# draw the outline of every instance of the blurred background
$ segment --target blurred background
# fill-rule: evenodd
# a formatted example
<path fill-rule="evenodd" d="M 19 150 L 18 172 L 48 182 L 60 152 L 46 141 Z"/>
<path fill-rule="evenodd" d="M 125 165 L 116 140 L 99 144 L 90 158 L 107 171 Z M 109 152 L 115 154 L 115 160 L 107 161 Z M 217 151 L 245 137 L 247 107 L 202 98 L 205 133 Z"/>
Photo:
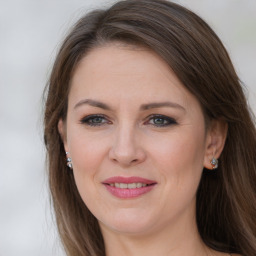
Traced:
<path fill-rule="evenodd" d="M 0 256 L 64 256 L 58 237 L 50 205 L 45 167 L 45 153 L 43 145 L 42 112 L 42 93 L 51 69 L 53 61 L 60 43 L 68 29 L 81 15 L 95 8 L 104 8 L 115 2 L 110 0 L 12 0 L 6 1 L 0 0 L 0 155 Z M 220 37 L 230 54 L 237 71 L 242 81 L 248 87 L 247 96 L 255 114 L 256 111 L 256 0 L 181 0 L 175 1 L 193 10 L 208 22 Z"/>

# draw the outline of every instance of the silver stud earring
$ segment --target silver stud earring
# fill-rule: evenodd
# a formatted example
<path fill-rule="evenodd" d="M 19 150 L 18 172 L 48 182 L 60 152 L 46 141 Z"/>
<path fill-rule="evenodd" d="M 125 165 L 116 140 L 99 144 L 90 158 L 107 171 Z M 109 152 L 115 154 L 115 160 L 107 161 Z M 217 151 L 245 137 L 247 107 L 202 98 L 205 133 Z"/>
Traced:
<path fill-rule="evenodd" d="M 213 157 L 210 163 L 211 163 L 212 167 L 212 169 L 217 169 L 218 167 L 218 160 L 217 159 Z"/>
<path fill-rule="evenodd" d="M 67 166 L 71 169 L 73 169 L 72 163 L 72 159 L 71 158 L 67 156 Z M 66 155 L 68 155 L 68 152 L 66 152 Z"/>

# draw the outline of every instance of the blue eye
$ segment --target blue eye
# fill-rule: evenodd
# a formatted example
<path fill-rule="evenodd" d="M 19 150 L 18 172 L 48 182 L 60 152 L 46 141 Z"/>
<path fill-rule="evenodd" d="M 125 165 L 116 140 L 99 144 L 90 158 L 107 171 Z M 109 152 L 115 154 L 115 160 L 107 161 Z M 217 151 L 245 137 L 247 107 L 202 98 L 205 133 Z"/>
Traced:
<path fill-rule="evenodd" d="M 178 124 L 177 123 L 173 118 L 162 115 L 155 115 L 151 116 L 148 122 L 149 124 L 159 127 L 164 127 L 169 126 L 174 124 Z"/>
<path fill-rule="evenodd" d="M 107 123 L 109 123 L 109 122 L 104 116 L 98 115 L 90 115 L 85 117 L 80 121 L 83 125 L 84 124 L 91 126 L 101 126 Z"/>

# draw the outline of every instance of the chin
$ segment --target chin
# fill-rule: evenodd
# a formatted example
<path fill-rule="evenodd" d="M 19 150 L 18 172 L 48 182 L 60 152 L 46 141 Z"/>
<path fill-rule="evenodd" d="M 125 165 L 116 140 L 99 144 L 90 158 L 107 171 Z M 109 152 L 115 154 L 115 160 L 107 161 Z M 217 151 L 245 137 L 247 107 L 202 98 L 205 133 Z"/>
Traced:
<path fill-rule="evenodd" d="M 149 217 L 139 215 L 141 214 L 132 213 L 126 209 L 126 213 L 121 213 L 113 215 L 111 219 L 105 219 L 101 221 L 99 221 L 99 226 L 100 224 L 101 228 L 111 230 L 118 233 L 122 233 L 127 235 L 133 235 L 144 234 L 148 232 L 152 229 L 154 221 L 149 219 L 151 218 Z"/>

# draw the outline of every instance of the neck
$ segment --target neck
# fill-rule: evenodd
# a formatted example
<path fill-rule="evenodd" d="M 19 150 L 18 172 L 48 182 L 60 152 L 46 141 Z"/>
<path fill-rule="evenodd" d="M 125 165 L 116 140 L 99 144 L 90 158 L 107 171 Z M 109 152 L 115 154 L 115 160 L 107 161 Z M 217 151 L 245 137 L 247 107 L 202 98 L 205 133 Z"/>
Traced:
<path fill-rule="evenodd" d="M 158 255 L 167 256 L 179 256 L 183 255 L 200 256 L 212 255 L 210 251 L 201 240 L 197 227 L 195 217 L 194 217 L 192 223 L 191 220 L 186 222 L 177 220 L 173 224 L 168 227 L 163 227 L 157 230 L 141 234 L 124 234 L 108 229 L 101 224 L 101 227 L 104 239 L 107 256 L 119 256 L 120 254 L 124 256 L 153 256 Z"/>

